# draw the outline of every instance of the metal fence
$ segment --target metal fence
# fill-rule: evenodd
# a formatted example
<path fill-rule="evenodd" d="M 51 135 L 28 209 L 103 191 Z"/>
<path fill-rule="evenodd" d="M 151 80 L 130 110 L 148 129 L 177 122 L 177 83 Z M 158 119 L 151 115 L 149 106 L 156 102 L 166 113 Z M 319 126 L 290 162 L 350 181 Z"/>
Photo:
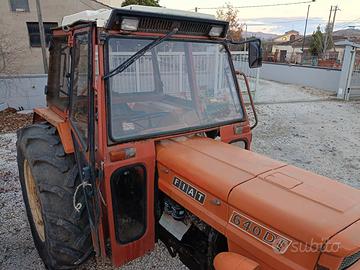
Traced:
<path fill-rule="evenodd" d="M 250 69 L 248 63 L 248 52 L 246 51 L 232 51 L 231 53 L 235 68 L 235 69 L 239 70 L 244 73 L 248 78 L 250 86 L 250 89 L 253 93 L 257 90 L 259 82 L 260 72 L 260 68 L 258 68 Z M 243 92 L 246 91 L 246 87 L 244 82 L 240 77 L 239 79 L 240 87 Z"/>
<path fill-rule="evenodd" d="M 124 71 L 111 79 L 111 83 L 117 86 L 113 88 L 119 93 L 130 92 L 144 92 L 151 91 L 155 88 L 153 75 L 154 68 L 154 64 L 151 53 L 147 53 Z M 182 52 L 159 52 L 157 59 L 162 82 L 166 93 L 172 93 L 181 92 L 185 93 L 186 97 L 190 98 L 190 88 L 186 69 L 185 54 Z M 214 91 L 226 87 L 226 79 L 223 72 L 219 72 L 224 69 L 224 60 L 225 54 L 214 54 L 206 52 L 193 52 L 194 69 L 198 85 L 200 89 L 210 85 L 214 86 Z M 240 51 L 231 52 L 235 68 L 241 71 L 248 75 L 251 91 L 255 92 L 257 88 L 259 80 L 259 69 L 250 69 L 248 66 L 248 56 L 247 52 Z M 114 68 L 124 62 L 127 58 L 133 54 L 132 52 L 111 52 L 110 67 Z M 242 91 L 246 91 L 245 84 L 241 77 L 239 81 Z M 219 76 L 215 76 L 212 74 L 219 74 Z"/>

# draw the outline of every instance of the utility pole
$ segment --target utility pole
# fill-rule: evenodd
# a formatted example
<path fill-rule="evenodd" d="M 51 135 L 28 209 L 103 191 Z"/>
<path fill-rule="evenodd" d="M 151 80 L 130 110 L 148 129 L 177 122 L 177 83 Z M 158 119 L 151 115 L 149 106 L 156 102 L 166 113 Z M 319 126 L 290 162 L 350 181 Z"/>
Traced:
<path fill-rule="evenodd" d="M 302 53 L 304 53 L 304 47 L 305 43 L 306 35 L 308 20 L 309 15 L 310 5 L 308 5 L 306 20 L 304 30 L 303 40 L 302 47 Z"/>
<path fill-rule="evenodd" d="M 44 71 L 47 75 L 48 71 L 48 67 L 46 51 L 46 47 L 45 32 L 42 17 L 41 11 L 40 0 L 36 0 L 37 13 L 38 19 L 39 29 L 41 45 L 43 62 L 44 70 Z"/>
<path fill-rule="evenodd" d="M 327 53 L 326 52 L 328 40 L 329 30 L 331 30 L 327 28 L 331 27 L 330 24 L 332 13 L 333 7 L 332 5 L 330 9 L 328 23 L 325 29 L 325 36 L 324 41 L 323 54 Z"/>
<path fill-rule="evenodd" d="M 335 6 L 334 16 L 333 21 L 331 25 L 331 29 L 330 36 L 331 43 L 333 46 L 333 37 L 335 22 L 336 15 L 336 11 L 341 10 L 337 7 L 339 6 Z"/>

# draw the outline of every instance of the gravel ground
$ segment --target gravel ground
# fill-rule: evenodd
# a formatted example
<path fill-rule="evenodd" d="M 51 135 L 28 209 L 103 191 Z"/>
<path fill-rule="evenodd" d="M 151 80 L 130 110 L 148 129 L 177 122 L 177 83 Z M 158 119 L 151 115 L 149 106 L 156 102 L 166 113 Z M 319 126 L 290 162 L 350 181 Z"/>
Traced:
<path fill-rule="evenodd" d="M 267 101 L 306 100 L 311 102 L 271 104 L 262 104 L 257 106 L 260 122 L 254 133 L 253 150 L 279 160 L 301 167 L 360 189 L 360 122 L 358 118 L 360 114 L 360 102 L 322 101 L 313 102 L 316 100 L 329 98 L 326 94 L 307 88 L 297 86 L 280 84 L 262 80 L 260 89 L 256 95 L 256 100 L 263 103 Z M 0 269 L 45 269 L 38 255 L 33 243 L 24 209 L 18 177 L 15 145 L 17 136 L 13 133 L 0 134 Z M 179 260 L 170 256 L 162 244 L 158 244 L 154 252 L 126 265 L 121 269 L 186 269 Z M 108 261 L 92 258 L 80 269 L 114 269 Z M 272 98 L 266 100 L 266 96 Z"/>

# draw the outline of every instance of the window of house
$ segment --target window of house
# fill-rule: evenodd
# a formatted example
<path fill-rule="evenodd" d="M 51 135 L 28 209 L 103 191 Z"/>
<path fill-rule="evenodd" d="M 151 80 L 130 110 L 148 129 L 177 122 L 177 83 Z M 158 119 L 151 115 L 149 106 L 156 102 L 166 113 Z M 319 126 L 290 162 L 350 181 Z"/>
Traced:
<path fill-rule="evenodd" d="M 41 45 L 40 35 L 39 26 L 38 22 L 27 22 L 27 26 L 29 35 L 30 45 L 32 47 L 40 47 Z M 58 23 L 54 22 L 43 22 L 45 34 L 46 46 L 48 46 L 51 38 L 51 29 L 57 27 L 58 25 Z"/>
<path fill-rule="evenodd" d="M 28 0 L 9 0 L 10 7 L 11 11 L 16 12 L 29 12 L 29 5 Z"/>

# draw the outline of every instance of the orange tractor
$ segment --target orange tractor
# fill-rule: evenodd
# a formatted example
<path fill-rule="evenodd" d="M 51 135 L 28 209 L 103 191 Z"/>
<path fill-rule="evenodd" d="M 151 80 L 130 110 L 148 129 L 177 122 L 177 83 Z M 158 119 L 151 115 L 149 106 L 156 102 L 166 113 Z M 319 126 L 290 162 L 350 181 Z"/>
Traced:
<path fill-rule="evenodd" d="M 67 269 L 79 266 L 94 252 L 99 256 L 110 257 L 115 266 L 120 266 L 151 251 L 158 240 L 163 242 L 172 256 L 176 256 L 191 269 L 214 269 L 219 270 L 242 269 L 308 269 L 327 270 L 360 269 L 360 192 L 342 184 L 249 151 L 252 139 L 250 122 L 246 111 L 236 75 L 241 72 L 235 70 L 229 46 L 236 43 L 226 39 L 228 24 L 209 15 L 150 7 L 131 6 L 114 10 L 87 11 L 64 17 L 61 27 L 54 29 L 50 48 L 50 64 L 46 94 L 48 107 L 34 109 L 34 123 L 18 131 L 17 151 L 20 179 L 29 222 L 36 247 L 48 269 Z M 261 66 L 261 49 L 259 40 L 248 40 L 250 68 Z M 241 141 L 245 149 L 230 144 Z"/>

